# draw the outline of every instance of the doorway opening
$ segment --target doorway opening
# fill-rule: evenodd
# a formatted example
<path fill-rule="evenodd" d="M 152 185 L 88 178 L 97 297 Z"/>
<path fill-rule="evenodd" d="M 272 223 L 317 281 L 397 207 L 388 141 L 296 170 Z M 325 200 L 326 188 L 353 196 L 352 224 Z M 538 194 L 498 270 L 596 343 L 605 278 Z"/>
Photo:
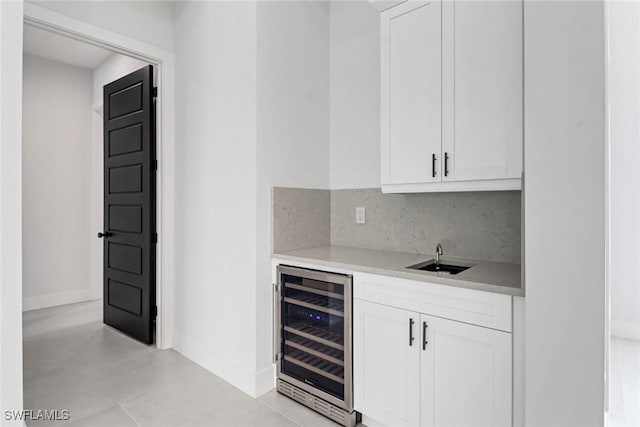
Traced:
<path fill-rule="evenodd" d="M 130 240 L 134 233 L 136 215 L 129 209 L 134 203 L 126 198 L 137 197 L 133 191 L 118 191 L 117 186 L 135 186 L 137 177 L 122 168 L 125 175 L 112 173 L 112 153 L 105 149 L 105 143 L 111 142 L 128 152 L 114 153 L 131 163 L 139 157 L 140 169 L 157 169 L 154 145 L 147 135 L 160 135 L 162 120 L 160 115 L 144 122 L 135 119 L 139 111 L 124 111 L 131 103 L 125 87 L 115 87 L 137 70 L 144 70 L 148 79 L 157 78 L 145 84 L 145 94 L 153 93 L 160 81 L 158 77 L 162 64 L 138 55 L 124 54 L 122 49 L 109 48 L 66 33 L 25 17 L 23 60 L 23 287 L 24 401 L 27 408 L 53 409 L 48 400 L 65 380 L 80 386 L 67 388 L 66 393 L 76 390 L 82 394 L 70 401 L 83 402 L 80 398 L 92 388 L 87 375 L 119 361 L 145 356 L 156 350 L 145 345 L 154 342 L 162 349 L 170 346 L 166 339 L 153 339 L 154 330 L 162 337 L 161 324 L 150 326 L 146 337 L 136 336 L 142 344 L 103 324 L 103 320 L 118 329 L 127 329 L 120 323 L 122 315 L 108 317 L 103 310 L 104 260 L 109 267 L 121 267 L 137 255 L 112 249 L 115 244 L 135 250 L 135 241 L 119 241 L 115 234 L 127 232 Z M 138 133 L 130 131 L 116 141 L 110 136 L 104 137 L 104 123 L 125 120 L 129 129 L 144 129 L 145 140 L 136 140 Z M 108 301 L 135 314 L 138 295 L 126 288 L 112 293 L 119 301 Z M 153 204 L 143 204 L 148 217 L 144 220 L 145 232 L 154 231 L 162 212 L 155 214 L 155 194 Z M 162 275 L 161 257 L 145 267 L 150 276 Z M 154 190 L 163 191 L 161 181 L 154 173 L 145 178 Z M 108 207 L 121 207 L 105 212 L 104 203 L 113 192 L 121 199 L 120 205 L 111 202 Z M 121 230 L 109 230 L 104 219 L 118 219 Z M 106 85 L 112 89 L 110 98 L 104 103 L 102 88 Z M 106 231 L 110 236 L 106 243 L 95 234 Z M 155 309 L 156 294 L 146 295 Z M 137 152 L 129 147 L 138 143 L 145 146 Z M 82 407 L 74 410 L 74 419 L 82 414 Z M 125 281 L 108 280 L 114 286 Z M 154 156 L 143 156 L 150 148 Z M 114 112 L 118 107 L 123 111 L 119 116 Z M 105 180 L 105 153 L 108 159 Z M 155 110 L 153 103 L 144 107 Z M 162 304 L 157 304 L 160 316 Z"/>
<path fill-rule="evenodd" d="M 102 299 L 103 289 L 103 241 L 96 239 L 96 232 L 103 230 L 103 86 L 148 64 L 143 61 L 93 46 L 29 25 L 24 25 L 23 98 L 23 312 L 78 302 Z"/>
<path fill-rule="evenodd" d="M 607 182 L 608 244 L 606 309 L 605 364 L 607 383 L 605 407 L 608 426 L 640 426 L 640 265 L 638 261 L 640 254 L 640 171 L 638 164 L 640 157 L 640 125 L 637 118 L 640 113 L 640 2 L 606 2 L 607 30 L 607 61 L 608 135 L 609 149 Z"/>

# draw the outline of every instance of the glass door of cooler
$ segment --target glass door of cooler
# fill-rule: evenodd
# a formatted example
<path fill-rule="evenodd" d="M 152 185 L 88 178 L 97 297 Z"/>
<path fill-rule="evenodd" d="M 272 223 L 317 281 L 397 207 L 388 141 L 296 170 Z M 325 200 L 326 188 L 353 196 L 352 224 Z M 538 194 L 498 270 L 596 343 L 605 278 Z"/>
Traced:
<path fill-rule="evenodd" d="M 277 343 L 279 376 L 293 382 L 297 385 L 304 384 L 322 392 L 331 397 L 350 410 L 352 389 L 351 320 L 351 276 L 280 266 L 278 270 L 279 280 L 279 338 Z"/>

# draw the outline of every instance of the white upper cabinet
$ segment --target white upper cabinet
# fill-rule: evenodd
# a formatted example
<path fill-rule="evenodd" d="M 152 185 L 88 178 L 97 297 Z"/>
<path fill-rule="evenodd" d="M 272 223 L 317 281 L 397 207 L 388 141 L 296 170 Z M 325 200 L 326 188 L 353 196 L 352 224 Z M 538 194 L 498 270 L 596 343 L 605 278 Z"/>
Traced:
<path fill-rule="evenodd" d="M 382 86 L 383 111 L 382 118 L 382 140 L 383 182 L 396 184 L 409 183 L 435 182 L 440 180 L 439 169 L 435 164 L 439 160 L 441 148 L 441 5 L 439 1 L 425 2 L 409 1 L 384 12 L 381 24 L 381 38 L 386 41 L 382 44 L 382 73 L 385 82 Z"/>
<path fill-rule="evenodd" d="M 421 2 L 411 0 L 381 13 L 381 132 L 382 186 L 384 192 L 410 192 L 500 190 L 520 189 L 522 168 L 523 122 L 523 21 L 521 1 L 469 1 Z"/>
<path fill-rule="evenodd" d="M 523 107 L 522 34 L 522 3 L 518 1 L 452 1 L 443 3 L 443 63 L 445 67 L 443 82 L 444 106 L 443 110 L 444 126 L 443 151 L 449 158 L 449 173 L 442 179 L 458 181 L 520 178 L 522 165 Z"/>

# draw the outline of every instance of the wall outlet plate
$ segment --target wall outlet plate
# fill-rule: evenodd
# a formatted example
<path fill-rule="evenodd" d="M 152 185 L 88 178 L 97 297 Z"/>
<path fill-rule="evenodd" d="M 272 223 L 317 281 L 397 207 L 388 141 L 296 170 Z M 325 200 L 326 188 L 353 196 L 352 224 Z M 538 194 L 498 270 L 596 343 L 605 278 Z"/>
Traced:
<path fill-rule="evenodd" d="M 366 220 L 365 215 L 365 208 L 363 207 L 356 207 L 356 223 L 359 224 L 365 224 Z"/>

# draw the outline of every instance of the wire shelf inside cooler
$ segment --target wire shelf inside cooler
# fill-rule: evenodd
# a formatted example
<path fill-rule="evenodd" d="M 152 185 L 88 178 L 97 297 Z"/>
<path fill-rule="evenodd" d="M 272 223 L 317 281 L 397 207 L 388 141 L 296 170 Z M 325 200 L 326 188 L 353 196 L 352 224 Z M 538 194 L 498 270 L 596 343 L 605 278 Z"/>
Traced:
<path fill-rule="evenodd" d="M 300 321 L 284 327 L 285 332 L 290 332 L 339 350 L 344 351 L 344 345 L 343 341 L 344 339 L 342 331 L 338 331 L 328 328 L 323 328 L 304 321 Z"/>
<path fill-rule="evenodd" d="M 292 349 L 284 354 L 284 359 L 289 361 L 311 371 L 326 377 L 341 384 L 344 384 L 344 367 L 307 353 L 296 349 Z"/>
<path fill-rule="evenodd" d="M 344 300 L 341 300 L 306 292 L 300 291 L 293 294 L 285 294 L 284 301 L 286 303 L 290 303 L 317 310 L 329 314 L 337 316 L 344 317 Z"/>
<path fill-rule="evenodd" d="M 284 342 L 285 346 L 307 352 L 308 353 L 324 359 L 340 366 L 344 366 L 344 352 L 338 349 L 331 347 L 310 339 L 297 335 L 291 333 L 287 333 Z"/>

